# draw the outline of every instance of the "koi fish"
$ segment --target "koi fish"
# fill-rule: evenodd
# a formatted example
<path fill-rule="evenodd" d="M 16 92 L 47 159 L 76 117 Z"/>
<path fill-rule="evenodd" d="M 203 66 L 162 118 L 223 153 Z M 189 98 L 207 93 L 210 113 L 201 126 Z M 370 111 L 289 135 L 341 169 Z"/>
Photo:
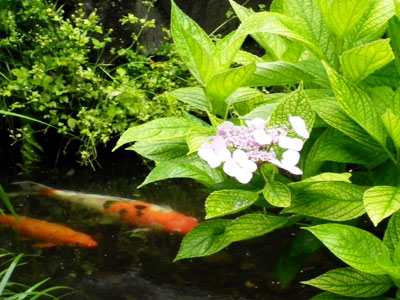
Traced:
<path fill-rule="evenodd" d="M 84 233 L 76 231 L 68 227 L 58 224 L 32 218 L 20 216 L 16 217 L 12 215 L 0 215 L 0 224 L 6 225 L 13 228 L 23 236 L 29 240 L 35 240 L 42 241 L 42 243 L 37 244 L 36 247 L 41 248 L 49 248 L 59 246 L 78 246 L 88 248 L 97 247 L 98 243 L 90 236 Z"/>
<path fill-rule="evenodd" d="M 44 185 L 29 181 L 12 183 L 19 185 L 23 190 L 25 194 L 32 195 L 36 195 L 49 196 L 77 204 L 103 214 L 116 217 L 119 222 L 141 227 L 152 228 L 158 228 L 169 233 L 177 232 L 185 235 L 198 225 L 198 221 L 194 218 L 175 211 L 170 208 L 137 200 L 111 196 L 81 193 L 72 191 L 60 190 L 49 187 Z M 15 196 L 13 193 L 8 196 Z"/>

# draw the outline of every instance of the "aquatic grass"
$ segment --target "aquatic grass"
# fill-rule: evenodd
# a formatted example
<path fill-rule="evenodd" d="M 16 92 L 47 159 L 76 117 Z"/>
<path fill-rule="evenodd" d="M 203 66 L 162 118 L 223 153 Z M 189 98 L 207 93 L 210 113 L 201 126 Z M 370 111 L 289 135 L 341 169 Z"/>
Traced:
<path fill-rule="evenodd" d="M 0 184 L 0 198 L 11 213 L 15 216 L 17 216 L 17 215 L 12 204 L 9 200 L 9 199 L 2 186 Z M 0 213 L 3 214 L 4 214 L 3 210 L 1 209 L 0 208 Z"/>

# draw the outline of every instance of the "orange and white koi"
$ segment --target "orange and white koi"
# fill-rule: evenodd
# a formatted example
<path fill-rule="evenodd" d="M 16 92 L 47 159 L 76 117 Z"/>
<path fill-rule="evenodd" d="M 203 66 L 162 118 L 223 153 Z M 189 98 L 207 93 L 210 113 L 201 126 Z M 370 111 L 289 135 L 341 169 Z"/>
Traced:
<path fill-rule="evenodd" d="M 41 241 L 36 247 L 43 248 L 49 248 L 59 246 L 76 246 L 88 248 L 97 247 L 98 243 L 90 236 L 84 233 L 76 231 L 66 226 L 41 220 L 28 217 L 8 215 L 0 215 L 0 224 L 6 225 L 13 228 L 26 239 Z"/>
<path fill-rule="evenodd" d="M 194 218 L 175 211 L 170 208 L 137 200 L 111 196 L 83 193 L 56 189 L 30 181 L 14 182 L 23 189 L 25 194 L 49 196 L 80 205 L 103 214 L 116 217 L 119 222 L 141 227 L 152 228 L 158 228 L 169 233 L 177 232 L 185 235 L 198 225 L 198 221 Z"/>

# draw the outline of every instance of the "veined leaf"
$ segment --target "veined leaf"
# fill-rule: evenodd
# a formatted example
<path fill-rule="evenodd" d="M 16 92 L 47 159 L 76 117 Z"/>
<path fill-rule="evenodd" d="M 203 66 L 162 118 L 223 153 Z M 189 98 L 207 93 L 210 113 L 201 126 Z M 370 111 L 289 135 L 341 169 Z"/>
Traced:
<path fill-rule="evenodd" d="M 230 244 L 230 240 L 226 239 L 225 232 L 226 226 L 232 221 L 221 219 L 214 220 L 208 221 L 201 223 L 190 231 L 183 239 L 179 250 L 177 255 L 174 260 L 174 262 L 183 259 L 187 258 L 200 257 L 210 255 L 215 253 L 221 250 Z"/>
<path fill-rule="evenodd" d="M 313 108 L 322 119 L 331 126 L 365 146 L 370 148 L 374 151 L 378 151 L 382 152 L 382 148 L 369 134 L 354 121 L 350 117 L 345 114 L 336 101 L 328 100 L 316 100 L 311 102 Z"/>
<path fill-rule="evenodd" d="M 298 190 L 303 189 L 309 186 L 319 182 L 330 182 L 337 181 L 351 183 L 350 178 L 352 174 L 350 173 L 333 173 L 325 172 L 327 173 L 322 173 L 318 175 L 301 180 L 303 181 L 289 183 L 288 185 L 291 189 Z"/>
<path fill-rule="evenodd" d="M 388 86 L 392 88 L 397 89 L 398 87 L 398 83 L 400 80 L 400 75 L 396 68 L 395 64 L 394 62 L 390 62 L 390 63 L 381 68 L 377 70 L 366 78 L 364 79 L 363 84 L 367 84 L 366 85 L 371 87 L 382 86 Z"/>
<path fill-rule="evenodd" d="M 400 241 L 400 212 L 395 212 L 391 217 L 388 224 L 386 229 L 385 232 L 383 240 L 386 246 L 393 252 Z"/>
<path fill-rule="evenodd" d="M 399 150 L 400 148 L 400 117 L 396 116 L 389 108 L 382 117 L 381 116 L 383 123 L 384 124 L 397 149 Z"/>
<path fill-rule="evenodd" d="M 340 224 L 324 224 L 315 226 L 304 228 L 312 233 L 336 256 L 347 264 L 360 271 L 371 274 L 386 274 L 385 268 L 392 265 L 390 258 L 390 251 L 384 244 L 384 243 L 372 234 L 364 230 L 352 226 Z"/>
<path fill-rule="evenodd" d="M 300 116 L 304 121 L 306 125 L 308 132 L 311 132 L 315 119 L 315 114 L 311 107 L 310 102 L 301 85 L 296 91 L 290 94 L 281 102 L 278 105 L 272 114 L 269 121 L 268 126 L 286 126 L 287 128 L 291 128 L 291 125 L 289 121 L 289 116 Z"/>
<path fill-rule="evenodd" d="M 172 0 L 171 21 L 171 34 L 178 53 L 196 78 L 201 84 L 205 84 L 213 74 L 215 64 L 211 55 L 214 51 L 215 47 L 208 35 L 202 30 L 200 26 L 180 10 Z"/>
<path fill-rule="evenodd" d="M 352 29 L 361 18 L 369 6 L 370 0 L 332 0 L 328 1 L 322 0 L 317 0 L 317 1 L 322 12 L 327 25 L 332 32 L 334 32 L 337 37 L 341 39 L 344 36 Z"/>
<path fill-rule="evenodd" d="M 365 209 L 372 222 L 373 222 L 376 227 L 382 220 L 391 215 L 400 209 L 400 191 L 399 187 L 385 186 L 375 186 L 365 191 L 364 196 L 364 203 Z"/>
<path fill-rule="evenodd" d="M 190 120 L 186 118 L 170 117 L 166 117 L 147 122 L 141 125 L 135 126 L 128 129 L 122 134 L 113 150 L 118 148 L 127 143 L 138 141 L 160 141 L 165 140 L 180 139 L 185 138 L 189 130 L 194 126 L 198 126 L 197 122 Z"/>
<path fill-rule="evenodd" d="M 348 115 L 366 131 L 385 149 L 387 134 L 374 104 L 366 93 L 362 90 L 347 80 L 327 65 L 325 64 L 326 69 L 337 100 L 347 115 Z"/>
<path fill-rule="evenodd" d="M 201 146 L 205 141 L 208 137 L 215 135 L 215 129 L 211 127 L 207 128 L 198 126 L 199 127 L 192 127 L 189 131 L 186 138 L 187 145 L 189 146 L 189 152 L 186 154 L 191 154 L 198 151 Z"/>
<path fill-rule="evenodd" d="M 394 55 L 392 50 L 389 44 L 389 38 L 384 40 L 378 40 L 346 51 L 340 56 L 341 67 L 345 76 L 354 82 L 358 83 L 376 70 L 382 67 L 387 64 L 394 59 Z"/>
<path fill-rule="evenodd" d="M 164 141 L 139 141 L 132 146 L 125 149 L 128 150 L 132 150 L 144 157 L 152 160 L 156 162 L 168 161 L 175 158 L 186 155 L 188 151 L 188 147 L 185 140 L 181 139 L 182 140 Z"/>
<path fill-rule="evenodd" d="M 352 297 L 372 297 L 381 295 L 394 285 L 393 281 L 386 275 L 375 275 L 362 272 L 352 268 L 342 268 L 338 269 L 335 269 L 313 279 L 301 282 L 310 285 L 326 291 L 341 295 Z"/>
<path fill-rule="evenodd" d="M 234 62 L 241 65 L 246 65 L 254 63 L 255 64 L 260 63 L 264 63 L 265 61 L 264 59 L 258 56 L 246 51 L 240 50 L 240 52 L 239 50 L 235 56 L 234 61 Z"/>
<path fill-rule="evenodd" d="M 203 88 L 197 87 L 183 87 L 185 88 L 180 88 L 167 93 L 170 95 L 185 103 L 186 103 L 200 110 L 205 111 L 211 111 L 211 108 L 208 102 Z"/>
<path fill-rule="evenodd" d="M 400 28 L 400 21 L 398 17 L 397 16 L 393 16 L 389 21 L 387 32 L 388 37 L 390 38 L 391 44 L 393 51 L 395 54 L 395 64 L 398 72 L 399 70 L 400 72 L 400 38 L 398 34 L 397 33 L 399 32 Z M 400 8 L 400 3 L 396 0 L 394 2 L 397 10 L 397 6 L 398 7 Z"/>
<path fill-rule="evenodd" d="M 264 94 L 260 91 L 256 89 L 250 88 L 239 88 L 234 92 L 225 100 L 227 104 L 231 105 L 232 104 L 244 101 L 250 101 L 254 99 L 258 99 L 263 100 L 264 98 Z"/>
<path fill-rule="evenodd" d="M 255 65 L 251 64 L 246 66 L 238 67 L 222 73 L 217 74 L 210 79 L 205 88 L 206 95 L 211 103 L 212 112 L 219 115 L 224 116 L 226 111 L 226 104 L 225 99 L 230 95 L 236 90 L 244 84 L 244 83 L 253 73 L 255 69 Z"/>
<path fill-rule="evenodd" d="M 233 31 L 227 35 L 217 42 L 214 52 L 212 55 L 216 64 L 216 69 L 213 74 L 215 74 L 229 70 L 230 67 L 244 40 L 245 39 L 245 35 L 240 34 L 239 35 L 237 31 Z"/>
<path fill-rule="evenodd" d="M 291 206 L 283 210 L 282 213 L 297 213 L 305 215 L 333 221 L 343 221 L 356 218 L 364 214 L 365 212 L 362 200 L 363 192 L 362 188 L 353 184 L 337 181 L 332 182 L 319 182 L 305 188 L 300 191 L 293 197 Z"/>
<path fill-rule="evenodd" d="M 218 217 L 235 213 L 243 210 L 251 206 L 258 198 L 258 194 L 250 191 L 238 190 L 219 190 L 210 194 L 206 200 L 205 209 L 206 207 L 206 219 Z"/>
<path fill-rule="evenodd" d="M 232 242 L 250 239 L 253 238 L 264 235 L 284 226 L 288 223 L 288 219 L 284 217 L 267 215 L 259 213 L 253 213 L 244 215 L 237 218 L 227 225 L 225 233 L 226 239 Z"/>
<path fill-rule="evenodd" d="M 267 182 L 263 190 L 263 194 L 265 199 L 271 204 L 278 207 L 286 207 L 290 206 L 291 200 L 291 194 L 289 188 L 284 184 L 280 182 L 274 181 L 272 182 Z"/>
<path fill-rule="evenodd" d="M 311 298 L 310 300 L 360 300 L 360 298 L 356 297 L 348 297 L 332 293 L 328 292 L 323 292 L 325 293 L 318 294 L 318 295 Z M 364 300 L 394 300 L 393 298 L 389 298 L 384 296 L 378 296 L 374 297 L 369 297 L 361 298 Z"/>
<path fill-rule="evenodd" d="M 244 34 L 266 33 L 275 34 L 299 41 L 319 58 L 324 57 L 320 48 L 314 43 L 313 38 L 303 25 L 303 24 L 289 17 L 279 13 L 267 12 L 260 12 L 252 15 L 243 21 L 238 30 Z"/>

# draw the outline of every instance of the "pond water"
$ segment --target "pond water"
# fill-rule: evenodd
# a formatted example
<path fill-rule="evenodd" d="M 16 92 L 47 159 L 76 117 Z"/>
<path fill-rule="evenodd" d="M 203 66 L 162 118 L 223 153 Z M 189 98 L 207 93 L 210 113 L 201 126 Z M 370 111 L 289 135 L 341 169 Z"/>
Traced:
<path fill-rule="evenodd" d="M 142 232 L 132 236 L 132 227 L 110 223 L 108 220 L 87 210 L 44 196 L 24 196 L 12 199 L 19 214 L 64 224 L 75 229 L 92 235 L 99 243 L 98 248 L 90 249 L 63 247 L 44 249 L 35 248 L 33 242 L 20 242 L 9 228 L 0 227 L 0 247 L 18 253 L 35 254 L 27 259 L 29 263 L 19 268 L 12 277 L 13 281 L 32 284 L 51 276 L 50 285 L 65 285 L 79 289 L 86 295 L 76 294 L 63 299 L 86 299 L 87 296 L 94 300 L 151 300 L 249 299 L 290 299 L 305 300 L 320 292 L 316 289 L 301 284 L 300 280 L 307 280 L 337 266 L 338 262 L 328 251 L 322 250 L 312 257 L 304 260 L 304 266 L 292 260 L 292 264 L 286 264 L 281 255 L 287 252 L 288 243 L 300 232 L 297 228 L 287 228 L 259 238 L 231 245 L 219 253 L 208 257 L 172 262 L 178 250 L 181 239 L 180 235 L 157 232 Z M 204 219 L 204 201 L 207 194 L 202 191 L 200 186 L 189 180 L 172 180 L 149 185 L 137 190 L 136 188 L 149 172 L 149 167 L 138 163 L 139 159 L 132 153 L 125 151 L 111 155 L 101 163 L 102 167 L 93 172 L 90 168 L 78 167 L 74 164 L 63 164 L 62 167 L 44 163 L 39 169 L 29 174 L 14 173 L 14 169 L 5 167 L 7 161 L 3 155 L 0 182 L 6 191 L 16 190 L 10 183 L 14 181 L 30 180 L 61 189 L 138 199 L 142 199 L 152 203 L 165 204 L 180 212 L 194 216 L 200 220 Z M 297 269 L 301 270 L 291 283 L 283 284 L 279 280 L 287 280 Z"/>

